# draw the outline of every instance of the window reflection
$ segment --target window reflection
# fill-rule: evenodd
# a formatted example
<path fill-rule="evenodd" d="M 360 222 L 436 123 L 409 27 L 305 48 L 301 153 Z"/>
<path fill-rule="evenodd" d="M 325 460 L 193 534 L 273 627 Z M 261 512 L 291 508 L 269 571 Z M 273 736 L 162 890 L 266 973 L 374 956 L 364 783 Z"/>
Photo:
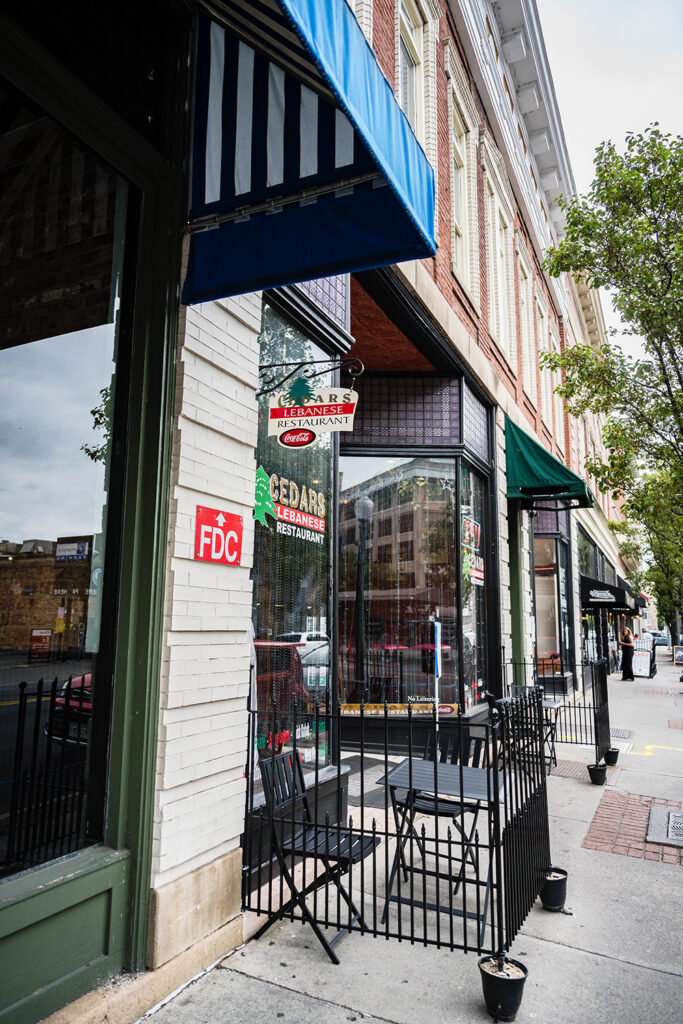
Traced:
<path fill-rule="evenodd" d="M 372 704 L 388 701 L 398 711 L 427 698 L 455 706 L 458 702 L 458 617 L 454 571 L 456 538 L 455 461 L 437 458 L 341 457 L 340 464 L 341 523 L 355 521 L 355 531 L 342 530 L 339 575 L 340 693 L 344 708 L 351 711 L 361 702 Z M 437 678 L 435 662 L 435 621 L 441 625 L 441 675 Z"/>
<path fill-rule="evenodd" d="M 465 708 L 480 702 L 486 689 L 487 669 L 486 562 L 485 556 L 486 544 L 485 485 L 483 479 L 463 464 L 461 470 L 461 580 L 462 602 L 464 686 Z"/>
<path fill-rule="evenodd" d="M 322 434 L 307 448 L 284 448 L 275 436 L 268 436 L 269 394 L 259 398 L 252 617 L 256 659 L 252 708 L 258 708 L 256 745 L 260 757 L 292 747 L 294 715 L 297 721 L 297 747 L 305 765 L 328 763 L 329 745 L 324 720 L 315 730 L 315 712 L 324 715 L 330 699 L 330 648 L 329 621 L 331 545 L 333 434 Z M 260 340 L 260 364 L 323 360 L 327 354 L 289 323 L 269 304 L 264 302 Z M 333 380 L 328 372 L 311 380 L 311 387 L 329 387 Z M 283 386 L 283 390 L 305 387 L 297 376 Z"/>
<path fill-rule="evenodd" d="M 127 186 L 110 167 L 38 110 L 7 103 L 8 118 L 0 131 L 0 174 L 5 202 L 5 260 L 11 271 L 0 278 L 0 695 L 0 874 L 8 874 L 52 859 L 102 838 L 111 665 L 101 659 L 102 590 L 108 567 L 105 560 L 117 351 L 117 331 L 127 195 Z"/>

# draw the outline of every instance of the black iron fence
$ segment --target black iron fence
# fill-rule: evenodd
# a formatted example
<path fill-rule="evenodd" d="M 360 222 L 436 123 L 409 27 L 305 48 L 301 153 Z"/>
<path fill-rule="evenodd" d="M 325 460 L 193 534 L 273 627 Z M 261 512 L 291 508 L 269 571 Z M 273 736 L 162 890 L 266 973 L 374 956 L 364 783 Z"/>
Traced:
<path fill-rule="evenodd" d="M 533 688 L 515 697 L 492 703 L 487 718 L 476 725 L 460 714 L 439 721 L 437 708 L 423 715 L 408 707 L 404 716 L 366 713 L 361 703 L 353 750 L 342 747 L 341 708 L 315 707 L 311 713 L 250 711 L 243 883 L 243 908 L 266 917 L 261 932 L 283 917 L 308 922 L 333 961 L 335 940 L 348 931 L 485 954 L 508 950 L 541 888 L 550 860 L 541 690 Z"/>
<path fill-rule="evenodd" d="M 12 761 L 4 770 L 10 772 L 3 788 L 3 805 L 0 811 L 0 875 L 6 875 L 76 850 L 83 845 L 87 780 L 87 736 L 92 707 L 90 691 L 83 678 L 60 683 L 57 679 L 46 685 L 42 679 L 35 684 L 19 683 L 17 699 L 11 703 L 15 716 Z"/>
<path fill-rule="evenodd" d="M 545 724 L 546 754 L 549 763 L 556 760 L 555 743 L 562 743 L 595 747 L 596 764 L 602 759 L 611 745 L 610 734 L 608 685 L 608 659 L 599 659 L 590 663 L 587 679 L 589 685 L 580 693 L 567 693 L 563 688 L 563 681 L 570 669 L 552 674 L 546 670 L 543 675 L 543 667 L 539 661 L 505 662 L 503 674 L 505 693 L 517 694 L 529 687 L 538 686 L 542 689 Z"/>

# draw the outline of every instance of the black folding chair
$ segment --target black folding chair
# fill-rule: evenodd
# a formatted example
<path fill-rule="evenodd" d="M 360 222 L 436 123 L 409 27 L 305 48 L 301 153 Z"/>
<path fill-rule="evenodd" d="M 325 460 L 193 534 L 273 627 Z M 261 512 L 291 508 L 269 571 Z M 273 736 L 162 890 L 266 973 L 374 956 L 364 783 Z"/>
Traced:
<path fill-rule="evenodd" d="M 475 849 L 477 824 L 482 801 L 465 798 L 443 796 L 429 791 L 414 789 L 401 794 L 392 789 L 392 801 L 397 833 L 397 846 L 387 888 L 387 897 L 381 921 L 386 921 L 390 901 L 399 899 L 392 894 L 397 871 L 402 870 L 405 882 L 409 880 L 409 869 L 404 848 L 412 838 L 417 844 L 424 865 L 419 873 L 427 877 L 443 879 L 453 884 L 453 895 L 457 894 L 464 880 L 467 864 L 478 874 L 477 854 Z M 438 733 L 436 748 L 432 731 L 427 734 L 422 760 L 485 769 L 490 768 L 486 738 L 464 734 L 460 729 L 441 728 Z M 427 868 L 426 864 L 428 836 L 423 837 L 415 826 L 415 819 L 418 814 L 441 818 L 448 818 L 461 838 L 462 856 L 452 858 L 461 864 L 456 878 L 448 872 Z M 491 884 L 491 870 L 489 865 L 486 881 L 474 883 L 483 885 L 485 889 L 479 941 L 483 942 Z M 474 912 L 451 910 L 458 916 L 476 917 Z M 426 904 L 428 909 L 444 911 L 448 908 Z"/>
<path fill-rule="evenodd" d="M 411 834 L 416 841 L 423 859 L 426 855 L 421 836 L 415 827 L 414 820 L 417 815 L 449 818 L 461 838 L 463 853 L 461 868 L 455 881 L 454 895 L 460 887 L 468 860 L 476 870 L 473 841 L 481 805 L 479 801 L 438 796 L 432 793 L 415 790 L 394 798 L 394 811 L 397 822 L 397 833 L 403 837 L 397 849 L 397 857 L 401 863 L 404 879 L 408 879 L 408 868 L 405 856 L 405 847 Z M 486 767 L 486 743 L 484 737 L 464 736 L 460 730 L 454 731 L 441 728 L 438 734 L 436 757 L 433 731 L 428 731 L 422 759 L 429 761 L 437 760 L 441 763 L 461 764 L 479 768 Z M 392 889 L 397 862 L 390 878 L 389 893 Z M 465 824 L 467 816 L 471 816 L 471 823 Z M 426 875 L 436 875 L 437 872 L 426 871 Z M 439 877 L 449 877 L 439 872 Z"/>
<path fill-rule="evenodd" d="M 300 909 L 303 919 L 308 922 L 333 963 L 338 964 L 339 960 L 332 948 L 342 935 L 357 921 L 364 923 L 361 915 L 341 881 L 341 877 L 350 871 L 351 867 L 367 857 L 379 843 L 379 838 L 327 821 L 323 824 L 313 822 L 300 757 L 292 752 L 286 752 L 260 761 L 261 776 L 266 802 L 266 812 L 270 818 L 272 849 L 292 895 L 257 933 L 257 938 L 295 906 Z M 329 942 L 306 903 L 308 893 L 332 881 L 349 910 L 348 922 Z M 323 862 L 325 870 L 301 889 L 297 886 L 293 876 L 296 857 Z"/>

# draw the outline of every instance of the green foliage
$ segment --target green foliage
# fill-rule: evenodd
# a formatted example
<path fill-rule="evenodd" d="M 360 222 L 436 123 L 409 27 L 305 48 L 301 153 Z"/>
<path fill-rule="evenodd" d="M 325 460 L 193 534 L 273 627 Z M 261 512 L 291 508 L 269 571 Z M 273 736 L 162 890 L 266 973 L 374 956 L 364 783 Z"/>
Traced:
<path fill-rule="evenodd" d="M 671 624 L 676 609 L 683 606 L 683 361 L 683 137 L 663 134 L 655 123 L 643 133 L 628 133 L 624 152 L 619 152 L 611 141 L 599 146 L 595 159 L 595 178 L 587 195 L 561 202 L 568 222 L 564 239 L 546 254 L 545 267 L 553 277 L 568 272 L 583 279 L 590 288 L 607 287 L 624 325 L 623 334 L 641 337 L 644 355 L 630 358 L 616 344 L 605 341 L 599 348 L 580 344 L 541 358 L 542 364 L 565 373 L 561 389 L 573 416 L 589 410 L 602 415 L 605 457 L 588 458 L 586 465 L 602 490 L 624 495 L 626 523 L 611 524 L 620 539 L 622 556 L 640 561 L 643 569 L 631 582 L 656 594 L 661 615 Z"/>
<path fill-rule="evenodd" d="M 112 398 L 111 387 L 108 386 L 100 390 L 100 403 L 90 411 L 93 419 L 93 430 L 100 430 L 104 433 L 101 443 L 92 445 L 84 444 L 80 448 L 93 462 L 105 462 L 111 436 L 111 424 Z"/>
<path fill-rule="evenodd" d="M 641 337 L 644 348 L 643 358 L 627 357 L 618 346 L 606 342 L 598 350 L 580 344 L 558 355 L 549 355 L 541 361 L 566 374 L 562 390 L 572 415 L 590 409 L 607 417 L 603 435 L 608 457 L 589 466 L 603 489 L 631 492 L 642 466 L 670 468 L 677 472 L 683 465 L 683 137 L 671 137 L 654 125 L 641 134 L 628 133 L 625 152 L 619 153 L 611 141 L 598 147 L 595 160 L 595 178 L 588 194 L 562 203 L 568 221 L 565 238 L 546 254 L 545 267 L 555 277 L 566 271 L 583 278 L 590 287 L 606 287 L 612 291 L 614 307 L 624 320 L 624 333 Z"/>
<path fill-rule="evenodd" d="M 683 514 L 672 508 L 671 495 L 679 485 L 670 471 L 659 471 L 643 475 L 636 490 L 626 500 L 624 507 L 627 522 L 610 524 L 620 541 L 620 550 L 623 557 L 634 559 L 641 567 L 640 572 L 632 577 L 631 582 L 637 588 L 656 595 L 659 616 L 668 623 L 673 635 L 675 614 L 683 605 Z"/>

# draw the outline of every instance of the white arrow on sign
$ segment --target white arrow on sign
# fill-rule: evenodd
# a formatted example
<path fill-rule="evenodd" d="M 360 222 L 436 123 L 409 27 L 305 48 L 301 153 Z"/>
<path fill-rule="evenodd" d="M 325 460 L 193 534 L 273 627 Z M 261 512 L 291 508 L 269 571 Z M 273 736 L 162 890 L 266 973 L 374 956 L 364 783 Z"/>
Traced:
<path fill-rule="evenodd" d="M 220 527 L 222 527 L 226 521 L 226 520 L 222 513 L 218 513 L 220 514 L 215 518 L 218 523 Z"/>

